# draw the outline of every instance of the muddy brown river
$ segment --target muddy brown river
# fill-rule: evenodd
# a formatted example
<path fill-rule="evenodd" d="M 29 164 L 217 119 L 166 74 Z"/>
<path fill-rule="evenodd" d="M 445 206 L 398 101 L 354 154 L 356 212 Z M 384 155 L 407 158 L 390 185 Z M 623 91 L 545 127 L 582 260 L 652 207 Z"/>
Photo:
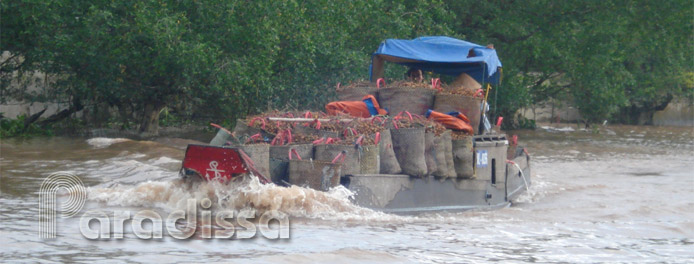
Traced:
<path fill-rule="evenodd" d="M 211 263 L 224 262 L 253 263 L 459 263 L 504 262 L 559 262 L 582 263 L 607 262 L 660 262 L 681 263 L 694 261 L 694 128 L 615 126 L 601 127 L 599 134 L 576 129 L 575 125 L 515 132 L 531 154 L 533 186 L 510 207 L 494 211 L 471 211 L 459 213 L 434 213 L 406 216 L 385 214 L 351 205 L 347 189 L 337 188 L 327 192 L 318 192 L 297 187 L 287 188 L 243 182 L 219 191 L 219 186 L 202 185 L 190 186 L 178 180 L 178 173 L 187 140 L 164 138 L 153 141 L 100 138 L 67 138 L 3 139 L 0 146 L 0 262 L 9 263 L 63 262 L 150 263 Z M 51 240 L 39 237 L 39 192 L 43 179 L 58 170 L 78 176 L 87 188 L 87 201 L 82 211 L 131 212 L 150 210 L 164 215 L 185 207 L 185 201 L 190 198 L 213 200 L 212 210 L 276 210 L 288 215 L 290 223 L 290 239 L 271 239 L 258 235 L 249 239 L 204 239 L 199 234 L 184 240 L 175 239 L 165 232 L 162 238 L 140 239 L 126 227 L 124 238 L 87 239 L 79 229 L 81 213 L 69 218 L 57 217 L 57 237 Z M 57 199 L 70 195 L 63 190 Z"/>

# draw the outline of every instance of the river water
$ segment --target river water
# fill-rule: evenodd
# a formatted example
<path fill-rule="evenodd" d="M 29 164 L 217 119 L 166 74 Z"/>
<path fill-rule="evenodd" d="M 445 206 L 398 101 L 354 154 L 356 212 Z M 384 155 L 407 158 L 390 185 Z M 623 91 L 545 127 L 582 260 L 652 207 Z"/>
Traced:
<path fill-rule="evenodd" d="M 181 262 L 298 263 L 309 262 L 332 263 L 461 263 L 501 261 L 524 262 L 691 262 L 694 258 L 694 133 L 693 128 L 610 126 L 601 128 L 599 134 L 567 127 L 514 132 L 528 148 L 532 157 L 533 186 L 510 207 L 494 211 L 473 211 L 458 213 L 433 213 L 410 216 L 389 215 L 354 206 L 348 202 L 349 192 L 339 187 L 327 193 L 298 188 L 284 188 L 260 185 L 252 181 L 230 186 L 222 193 L 210 185 L 189 186 L 177 179 L 185 146 L 190 140 L 165 138 L 153 141 L 137 141 L 125 139 L 89 138 L 7 139 L 2 141 L 0 157 L 0 262 Z M 187 198 L 209 198 L 215 202 L 211 210 L 255 208 L 259 211 L 276 209 L 290 217 L 290 238 L 275 240 L 258 235 L 251 239 L 204 239 L 197 235 L 187 240 L 174 239 L 165 233 L 163 238 L 143 240 L 125 231 L 125 238 L 93 240 L 85 238 L 79 229 L 79 215 L 57 219 L 57 239 L 43 239 L 38 236 L 39 189 L 43 179 L 57 170 L 76 174 L 87 186 L 88 200 L 83 210 L 98 210 L 106 212 L 152 210 L 164 215 L 181 207 Z"/>

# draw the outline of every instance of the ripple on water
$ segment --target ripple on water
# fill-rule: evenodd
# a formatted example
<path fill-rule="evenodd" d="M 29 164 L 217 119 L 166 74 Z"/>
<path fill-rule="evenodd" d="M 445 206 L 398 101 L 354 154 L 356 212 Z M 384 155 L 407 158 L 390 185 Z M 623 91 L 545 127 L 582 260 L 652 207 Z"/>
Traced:
<path fill-rule="evenodd" d="M 578 129 L 572 131 L 513 131 L 528 148 L 532 156 L 532 187 L 508 208 L 495 211 L 476 211 L 453 213 L 432 213 L 410 216 L 389 215 L 353 205 L 349 200 L 350 192 L 342 187 L 323 192 L 297 187 L 285 188 L 272 185 L 260 185 L 256 180 L 248 179 L 222 186 L 217 183 L 185 183 L 178 179 L 178 167 L 185 150 L 156 142 L 115 139 L 74 139 L 60 138 L 24 141 L 2 141 L 0 215 L 5 219 L 12 219 L 10 227 L 4 220 L 0 242 L 3 259 L 33 261 L 95 261 L 112 260 L 152 262 L 224 262 L 228 261 L 251 262 L 282 261 L 349 262 L 362 260 L 376 262 L 484 262 L 493 261 L 564 262 L 686 262 L 694 258 L 691 248 L 694 235 L 694 178 L 691 173 L 694 169 L 694 133 L 687 129 L 624 126 L 609 126 L 610 133 L 595 134 Z M 164 213 L 183 208 L 186 198 L 209 198 L 214 202 L 213 210 L 279 210 L 291 216 L 292 223 L 291 240 L 278 242 L 255 239 L 246 241 L 196 240 L 181 242 L 169 239 L 143 241 L 131 236 L 119 241 L 92 241 L 84 239 L 75 228 L 77 219 L 60 220 L 65 234 L 55 241 L 41 241 L 36 236 L 36 188 L 44 177 L 57 169 L 75 172 L 89 187 L 89 209 L 137 211 L 152 208 Z"/>

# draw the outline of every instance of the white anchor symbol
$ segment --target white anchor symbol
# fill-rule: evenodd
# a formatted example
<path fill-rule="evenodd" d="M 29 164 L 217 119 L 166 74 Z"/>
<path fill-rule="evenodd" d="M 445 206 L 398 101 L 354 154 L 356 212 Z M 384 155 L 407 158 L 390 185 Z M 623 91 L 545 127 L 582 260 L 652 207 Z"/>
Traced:
<path fill-rule="evenodd" d="M 205 171 L 210 171 L 214 172 L 214 176 L 215 178 L 219 178 L 222 177 L 221 172 L 225 172 L 225 170 L 219 170 L 217 169 L 218 163 L 217 161 L 211 161 L 209 164 L 210 168 Z M 207 172 L 206 174 L 206 178 L 210 178 Z"/>

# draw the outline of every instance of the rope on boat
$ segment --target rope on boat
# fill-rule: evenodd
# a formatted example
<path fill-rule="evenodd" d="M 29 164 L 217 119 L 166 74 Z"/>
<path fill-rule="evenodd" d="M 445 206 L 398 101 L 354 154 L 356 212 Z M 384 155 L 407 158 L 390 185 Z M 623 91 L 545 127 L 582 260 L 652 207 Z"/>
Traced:
<path fill-rule="evenodd" d="M 509 163 L 513 165 L 517 168 L 518 168 L 519 172 L 520 172 L 526 188 L 526 190 L 529 194 L 529 187 L 523 171 L 518 164 L 512 161 L 508 160 L 507 163 Z"/>

